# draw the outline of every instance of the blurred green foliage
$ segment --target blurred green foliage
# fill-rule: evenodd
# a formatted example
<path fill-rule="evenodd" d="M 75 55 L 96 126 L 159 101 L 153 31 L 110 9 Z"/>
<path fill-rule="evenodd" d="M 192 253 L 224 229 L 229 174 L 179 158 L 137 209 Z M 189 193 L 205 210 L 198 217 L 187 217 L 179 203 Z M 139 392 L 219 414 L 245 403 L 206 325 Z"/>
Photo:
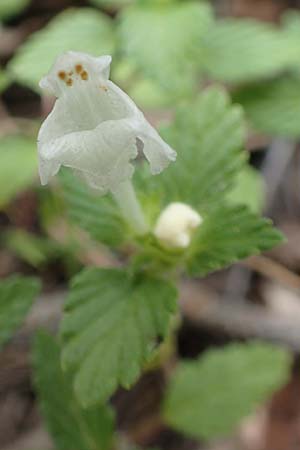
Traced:
<path fill-rule="evenodd" d="M 279 26 L 262 23 L 252 19 L 216 18 L 210 2 L 183 1 L 115 0 L 91 0 L 99 9 L 83 8 L 65 10 L 52 19 L 43 29 L 32 34 L 19 48 L 7 66 L 7 75 L 0 76 L 0 90 L 14 80 L 25 85 L 38 92 L 38 81 L 47 71 L 58 54 L 69 49 L 99 54 L 109 53 L 114 55 L 112 76 L 143 107 L 158 108 L 164 106 L 173 106 L 182 100 L 190 98 L 210 80 L 229 84 L 237 100 L 245 107 L 250 122 L 254 129 L 272 135 L 296 138 L 300 135 L 297 125 L 299 113 L 298 103 L 287 100 L 300 91 L 299 57 L 300 53 L 300 13 L 290 11 L 284 15 Z M 113 21 L 107 13 L 111 8 L 118 13 Z M 265 99 L 261 98 L 260 88 L 266 90 Z M 281 113 L 281 124 L 276 118 L 279 109 Z"/>
<path fill-rule="evenodd" d="M 123 57 L 133 63 L 135 67 L 163 88 L 166 94 L 173 98 L 181 98 L 194 92 L 198 81 L 198 68 L 203 54 L 201 43 L 212 22 L 212 12 L 208 4 L 191 1 L 191 2 L 163 4 L 147 4 L 135 5 L 123 10 L 120 17 L 119 40 Z"/>
<path fill-rule="evenodd" d="M 30 4 L 31 0 L 1 0 L 0 5 L 0 21 L 7 19 L 8 19 L 21 12 Z"/>
<path fill-rule="evenodd" d="M 265 197 L 265 185 L 264 180 L 261 174 L 255 169 L 248 165 L 246 165 L 239 173 L 236 178 L 235 183 L 230 191 L 227 196 L 227 201 L 232 204 L 243 204 L 247 205 L 252 212 L 256 213 L 260 213 L 263 209 Z"/>
<path fill-rule="evenodd" d="M 15 275 L 0 281 L 0 348 L 10 339 L 20 326 L 29 311 L 41 288 L 40 281 L 35 278 L 28 278 L 19 275 Z"/>
<path fill-rule="evenodd" d="M 242 104 L 249 120 L 252 126 L 257 130 L 272 135 L 278 135 L 284 137 L 297 139 L 300 135 L 299 122 L 300 124 L 300 92 L 299 85 L 300 77 L 295 74 L 280 78 L 250 85 L 241 88 L 234 93 L 234 101 Z"/>
<path fill-rule="evenodd" d="M 218 80 L 226 83 L 237 84 L 266 78 L 290 68 L 294 67 L 299 56 L 300 43 L 281 32 L 275 26 L 248 19 L 220 19 L 209 29 L 204 38 L 204 47 L 205 55 L 203 59 L 203 67 L 207 75 L 211 79 Z"/>
<path fill-rule="evenodd" d="M 232 432 L 242 418 L 254 413 L 261 403 L 269 399 L 273 392 L 283 386 L 288 379 L 291 361 L 288 352 L 264 343 L 253 342 L 246 344 L 232 344 L 222 349 L 211 349 L 195 361 L 182 362 L 177 368 L 169 386 L 164 407 L 164 414 L 167 422 L 175 428 L 188 435 L 197 438 L 211 439 L 225 436 Z"/>
<path fill-rule="evenodd" d="M 37 177 L 37 159 L 36 140 L 27 137 L 15 135 L 16 136 L 8 136 L 0 139 L 0 210 L 4 208 L 14 197 L 17 194 L 33 184 L 33 182 Z"/>
<path fill-rule="evenodd" d="M 21 259 L 34 267 L 38 267 L 61 254 L 61 250 L 53 240 L 30 233 L 22 229 L 10 229 L 4 234 L 5 246 L 9 249 Z"/>
<path fill-rule="evenodd" d="M 109 406 L 102 406 L 88 410 L 82 410 L 76 400 L 73 393 L 70 377 L 62 372 L 60 360 L 60 347 L 53 337 L 43 332 L 39 332 L 35 339 L 33 356 L 33 360 L 35 380 L 35 385 L 37 389 L 40 402 L 40 406 L 48 428 L 56 445 L 56 450 L 89 450 L 96 449 L 107 450 L 112 448 L 114 436 L 114 414 L 112 410 Z"/>

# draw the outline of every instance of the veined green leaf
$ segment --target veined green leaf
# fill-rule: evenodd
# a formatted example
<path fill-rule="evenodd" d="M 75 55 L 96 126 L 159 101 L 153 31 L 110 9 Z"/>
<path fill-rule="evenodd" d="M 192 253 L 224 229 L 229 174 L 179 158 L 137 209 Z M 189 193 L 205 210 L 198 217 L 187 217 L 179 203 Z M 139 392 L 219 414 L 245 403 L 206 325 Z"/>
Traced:
<path fill-rule="evenodd" d="M 187 203 L 197 208 L 203 213 L 213 207 L 215 202 L 220 203 L 220 197 L 224 197 L 233 184 L 235 177 L 246 161 L 246 153 L 241 150 L 244 144 L 245 136 L 245 127 L 242 110 L 239 106 L 232 106 L 226 92 L 219 88 L 210 88 L 205 91 L 194 101 L 183 107 L 178 109 L 174 122 L 168 127 L 162 130 L 163 137 L 177 152 L 177 159 L 155 182 L 162 183 L 167 202 L 178 201 Z"/>
<path fill-rule="evenodd" d="M 86 407 L 106 400 L 115 390 L 119 385 L 128 388 L 136 381 L 155 344 L 156 338 L 166 334 L 171 316 L 176 311 L 176 289 L 166 281 L 142 275 L 136 279 L 129 276 L 125 271 L 120 270 L 91 268 L 85 270 L 75 278 L 72 284 L 70 294 L 65 305 L 65 312 L 61 329 L 63 340 L 62 364 L 65 369 L 75 369 L 74 387 L 78 398 L 82 405 Z"/>
<path fill-rule="evenodd" d="M 299 58 L 299 45 L 296 41 L 269 24 L 258 23 L 258 21 L 250 20 L 225 19 L 219 20 L 215 26 L 210 27 L 203 39 L 203 43 L 205 54 L 205 58 L 200 63 L 209 76 L 214 79 L 232 83 L 238 83 L 255 80 L 259 78 L 272 76 L 294 66 Z"/>
<path fill-rule="evenodd" d="M 286 351 L 264 343 L 255 342 L 247 344 L 232 344 L 220 350 L 210 350 L 196 361 L 181 363 L 178 367 L 170 384 L 165 401 L 164 410 L 165 418 L 170 425 L 188 435 L 198 438 L 211 439 L 227 435 L 237 426 L 240 420 L 254 412 L 259 405 L 269 399 L 273 393 L 284 385 L 288 381 L 291 359 Z"/>
<path fill-rule="evenodd" d="M 195 102 L 179 108 L 173 123 L 162 130 L 163 137 L 177 152 L 177 161 L 156 178 L 150 176 L 146 167 L 136 172 L 134 180 L 139 191 L 150 223 L 155 224 L 162 207 L 172 202 L 183 202 L 193 207 L 204 220 L 194 234 L 190 247 L 184 251 L 175 253 L 170 251 L 170 257 L 173 265 L 177 263 L 186 267 L 191 275 L 204 275 L 227 266 L 241 259 L 271 248 L 282 241 L 282 235 L 272 227 L 271 222 L 254 214 L 246 206 L 239 206 L 244 203 L 258 210 L 259 182 L 245 163 L 246 153 L 241 150 L 245 139 L 245 127 L 241 108 L 231 105 L 227 96 L 221 88 L 210 88 L 201 94 Z M 243 193 L 241 189 L 243 181 L 245 190 L 251 190 L 251 197 L 247 194 L 247 199 L 242 197 Z"/>
<path fill-rule="evenodd" d="M 198 62 L 201 57 L 201 39 L 206 32 L 212 20 L 212 12 L 208 3 L 188 2 L 169 4 L 165 2 L 159 3 L 147 2 L 124 9 L 121 15 L 119 35 L 123 53 L 139 68 L 146 77 L 155 80 L 167 92 L 175 98 L 192 92 L 195 86 Z"/>
<path fill-rule="evenodd" d="M 226 206 L 226 204 L 218 207 L 207 216 L 197 230 L 194 236 L 188 259 L 187 266 L 189 272 L 194 275 L 204 275 L 222 268 L 247 257 L 272 248 L 283 241 L 283 237 L 281 233 L 273 227 L 271 221 L 253 214 L 246 206 Z"/>
<path fill-rule="evenodd" d="M 42 77 L 47 73 L 56 57 L 63 52 L 71 50 L 85 52 L 98 56 L 102 54 L 112 54 L 114 50 L 114 38 L 111 20 L 105 15 L 93 9 L 87 8 L 65 10 L 58 15 L 43 29 L 31 35 L 25 43 L 20 47 L 8 66 L 9 71 L 15 80 L 39 92 L 38 83 Z"/>
<path fill-rule="evenodd" d="M 0 157 L 1 161 L 0 168 L 0 210 L 16 195 L 24 189 L 30 186 L 37 175 L 37 151 L 35 141 L 24 136 L 19 136 L 10 136 L 0 139 Z"/>
<path fill-rule="evenodd" d="M 100 196 L 91 190 L 82 182 L 72 174 L 70 170 L 63 170 L 60 178 L 63 189 L 63 196 L 67 209 L 68 214 L 71 221 L 85 230 L 90 234 L 92 238 L 103 243 L 114 247 L 122 244 L 128 232 L 128 228 L 120 214 L 120 211 L 110 195 Z"/>
<path fill-rule="evenodd" d="M 94 449 L 109 450 L 111 447 L 114 431 L 114 415 L 111 409 L 107 406 L 101 406 L 87 410 L 83 410 L 76 401 L 69 378 L 62 373 L 60 362 L 60 349 L 54 338 L 43 332 L 39 332 L 36 338 L 33 352 L 35 382 L 39 397 L 41 409 L 47 425 L 58 450 L 90 450 Z"/>
<path fill-rule="evenodd" d="M 245 109 L 247 115 L 255 129 L 263 132 L 267 134 L 283 137 L 300 138 L 300 76 L 287 76 L 264 83 L 250 85 L 239 90 L 234 95 L 234 100 L 240 103 Z"/>
<path fill-rule="evenodd" d="M 16 275 L 15 275 L 0 282 L 0 346 L 7 342 L 20 325 L 31 307 L 40 290 L 40 282 L 34 278 L 28 278 Z"/>

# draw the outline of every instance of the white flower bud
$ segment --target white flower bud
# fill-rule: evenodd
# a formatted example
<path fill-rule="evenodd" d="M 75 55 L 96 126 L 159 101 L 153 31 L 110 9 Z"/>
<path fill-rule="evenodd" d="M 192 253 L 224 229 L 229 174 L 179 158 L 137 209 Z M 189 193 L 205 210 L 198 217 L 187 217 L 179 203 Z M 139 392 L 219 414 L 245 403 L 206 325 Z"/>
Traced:
<path fill-rule="evenodd" d="M 188 205 L 183 203 L 175 202 L 170 204 L 163 210 L 158 219 L 154 231 L 154 233 L 158 240 L 170 247 L 181 248 L 185 248 L 189 246 L 193 232 L 203 221 L 200 215 Z"/>
<path fill-rule="evenodd" d="M 128 96 L 109 79 L 111 56 L 94 57 L 80 52 L 67 52 L 59 57 L 46 77 L 41 80 L 40 86 L 55 95 L 57 99 L 52 111 L 41 127 L 38 138 L 39 160 L 39 171 L 42 184 L 47 184 L 49 178 L 57 173 L 62 165 L 70 167 L 91 186 L 104 193 L 118 189 L 120 185 L 132 176 L 134 168 L 130 161 L 136 158 L 138 151 L 137 146 L 141 147 L 145 156 L 149 162 L 152 173 L 156 174 L 163 170 L 170 162 L 176 160 L 176 153 L 163 141 L 155 130 L 146 120 L 142 113 Z"/>

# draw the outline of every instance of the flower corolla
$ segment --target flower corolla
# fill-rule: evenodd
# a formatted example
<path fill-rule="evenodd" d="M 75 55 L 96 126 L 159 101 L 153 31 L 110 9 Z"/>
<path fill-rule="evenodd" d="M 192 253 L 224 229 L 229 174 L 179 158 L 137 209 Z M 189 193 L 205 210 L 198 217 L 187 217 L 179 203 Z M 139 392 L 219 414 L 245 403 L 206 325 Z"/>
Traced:
<path fill-rule="evenodd" d="M 55 104 L 52 111 L 41 126 L 38 138 L 39 162 L 39 171 L 42 184 L 47 184 L 50 178 L 58 172 L 61 166 L 66 166 L 71 168 L 93 188 L 97 189 L 103 194 L 109 191 L 117 190 L 122 183 L 130 179 L 134 170 L 132 162 L 138 155 L 138 149 L 142 150 L 150 165 L 151 173 L 156 174 L 162 171 L 170 162 L 176 160 L 176 152 L 166 143 L 162 140 L 157 132 L 147 121 L 142 113 L 128 95 L 109 79 L 111 56 L 94 57 L 83 53 L 70 51 L 59 56 L 48 74 L 40 81 L 40 87 L 57 97 Z"/>

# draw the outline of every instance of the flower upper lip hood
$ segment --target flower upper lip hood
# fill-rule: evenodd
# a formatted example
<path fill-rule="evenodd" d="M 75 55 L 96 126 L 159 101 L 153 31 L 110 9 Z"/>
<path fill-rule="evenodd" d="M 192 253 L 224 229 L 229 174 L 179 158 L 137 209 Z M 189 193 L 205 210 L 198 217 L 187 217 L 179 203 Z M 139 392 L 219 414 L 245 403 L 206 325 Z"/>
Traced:
<path fill-rule="evenodd" d="M 176 160 L 176 152 L 167 145 L 160 137 L 156 131 L 147 121 L 142 113 L 135 104 L 119 87 L 109 80 L 110 65 L 112 60 L 110 56 L 95 57 L 82 53 L 70 51 L 59 56 L 48 74 L 40 81 L 40 87 L 55 95 L 57 99 L 53 109 L 42 125 L 38 137 L 39 161 L 39 171 L 42 184 L 47 184 L 49 178 L 57 173 L 62 165 L 73 168 L 90 186 L 97 189 L 103 193 L 117 189 L 121 182 L 128 180 L 132 176 L 134 169 L 131 161 L 136 158 L 138 151 L 137 146 L 141 147 L 145 156 L 149 162 L 152 174 L 160 173 L 170 162 Z"/>

